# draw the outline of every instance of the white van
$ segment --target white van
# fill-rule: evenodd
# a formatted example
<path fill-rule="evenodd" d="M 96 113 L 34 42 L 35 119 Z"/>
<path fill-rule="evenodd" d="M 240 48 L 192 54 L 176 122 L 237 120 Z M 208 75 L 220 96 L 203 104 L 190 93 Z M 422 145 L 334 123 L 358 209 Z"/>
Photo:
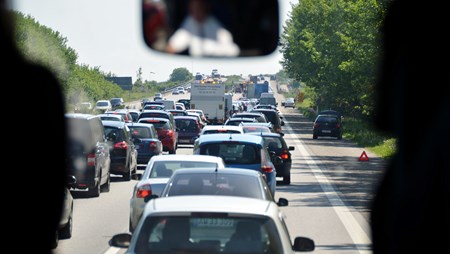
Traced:
<path fill-rule="evenodd" d="M 161 100 L 163 103 L 165 107 L 165 110 L 174 109 L 176 109 L 176 105 L 175 102 L 176 104 L 175 100 L 172 100 L 165 99 Z"/>
<path fill-rule="evenodd" d="M 260 98 L 267 98 L 272 97 L 273 99 L 274 95 L 274 94 L 270 92 L 265 92 L 261 93 L 261 94 Z"/>

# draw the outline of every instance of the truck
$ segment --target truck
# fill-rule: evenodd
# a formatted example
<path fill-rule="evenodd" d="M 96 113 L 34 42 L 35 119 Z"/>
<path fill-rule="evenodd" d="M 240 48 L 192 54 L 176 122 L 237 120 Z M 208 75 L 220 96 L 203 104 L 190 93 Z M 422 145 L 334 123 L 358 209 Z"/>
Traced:
<path fill-rule="evenodd" d="M 209 123 L 218 124 L 223 124 L 225 121 L 225 83 L 203 83 L 205 84 L 197 83 L 191 84 L 190 103 L 191 109 L 202 109 Z"/>
<path fill-rule="evenodd" d="M 261 98 L 261 94 L 264 93 L 268 93 L 269 89 L 269 85 L 268 81 L 263 81 L 265 82 L 260 82 L 255 84 L 255 90 L 254 97 L 252 98 L 257 98 L 257 99 Z"/>

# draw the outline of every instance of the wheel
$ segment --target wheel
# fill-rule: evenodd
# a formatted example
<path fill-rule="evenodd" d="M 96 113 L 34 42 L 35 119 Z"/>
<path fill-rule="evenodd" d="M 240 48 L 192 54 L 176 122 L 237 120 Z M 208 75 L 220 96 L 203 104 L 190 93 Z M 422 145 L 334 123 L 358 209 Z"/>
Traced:
<path fill-rule="evenodd" d="M 131 179 L 132 170 L 130 169 L 129 168 L 129 172 L 124 173 L 123 176 L 123 180 L 126 181 L 130 181 Z"/>
<path fill-rule="evenodd" d="M 169 154 L 176 154 L 176 150 L 175 149 L 173 150 L 169 150 Z"/>
<path fill-rule="evenodd" d="M 289 185 L 291 182 L 291 178 L 290 173 L 287 175 L 283 176 L 283 184 Z"/>
<path fill-rule="evenodd" d="M 88 193 L 88 196 L 93 197 L 99 197 L 100 195 L 100 178 L 99 180 L 96 184 L 92 189 L 90 187 L 89 189 L 87 193 Z"/>
<path fill-rule="evenodd" d="M 317 139 L 319 137 L 317 135 L 313 134 L 313 139 Z"/>
<path fill-rule="evenodd" d="M 110 190 L 110 173 L 108 173 L 107 178 L 107 182 L 102 185 L 101 188 L 101 192 L 109 192 Z"/>
<path fill-rule="evenodd" d="M 73 219 L 72 218 L 73 212 L 71 212 L 68 222 L 63 228 L 59 230 L 58 235 L 59 235 L 59 239 L 67 239 L 71 238 L 72 234 L 73 223 Z"/>
<path fill-rule="evenodd" d="M 342 134 L 339 134 L 337 138 L 339 140 L 343 139 L 342 138 Z"/>

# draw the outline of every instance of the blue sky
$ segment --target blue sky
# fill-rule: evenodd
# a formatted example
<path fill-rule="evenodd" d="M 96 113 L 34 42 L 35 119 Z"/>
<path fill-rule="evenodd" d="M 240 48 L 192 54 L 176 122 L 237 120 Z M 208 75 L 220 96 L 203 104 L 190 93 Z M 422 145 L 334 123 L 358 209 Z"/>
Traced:
<path fill-rule="evenodd" d="M 135 82 L 137 70 L 141 67 L 143 72 L 143 80 L 167 81 L 174 68 L 184 67 L 194 73 L 198 72 L 208 74 L 214 69 L 225 75 L 239 75 L 275 73 L 281 69 L 279 62 L 282 58 L 278 52 L 265 57 L 259 57 L 253 60 L 247 59 L 212 60 L 198 59 L 193 59 L 185 57 L 167 56 L 151 51 L 143 42 L 140 30 L 140 0 L 25 0 L 13 0 L 12 8 L 32 17 L 41 24 L 61 33 L 68 41 L 68 45 L 78 53 L 78 60 L 80 64 L 86 64 L 92 67 L 96 66 L 105 72 L 111 72 L 119 76 L 131 76 Z M 280 0 L 280 15 L 284 20 L 290 11 L 290 2 L 297 3 L 297 0 Z"/>

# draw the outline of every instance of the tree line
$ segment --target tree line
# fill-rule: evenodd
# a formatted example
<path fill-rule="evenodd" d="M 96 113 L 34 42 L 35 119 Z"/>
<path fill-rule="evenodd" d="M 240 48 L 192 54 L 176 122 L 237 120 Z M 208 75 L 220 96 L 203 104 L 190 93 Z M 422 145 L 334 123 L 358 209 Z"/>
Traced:
<path fill-rule="evenodd" d="M 313 107 L 321 109 L 337 109 L 347 115 L 362 118 L 369 118 L 373 113 L 375 104 L 374 99 L 374 89 L 377 73 L 377 65 L 381 48 L 380 41 L 381 37 L 380 28 L 390 0 L 302 0 L 293 6 L 280 39 L 280 50 L 283 56 L 281 63 L 289 77 L 301 82 L 314 92 L 306 94 L 313 103 Z"/>

